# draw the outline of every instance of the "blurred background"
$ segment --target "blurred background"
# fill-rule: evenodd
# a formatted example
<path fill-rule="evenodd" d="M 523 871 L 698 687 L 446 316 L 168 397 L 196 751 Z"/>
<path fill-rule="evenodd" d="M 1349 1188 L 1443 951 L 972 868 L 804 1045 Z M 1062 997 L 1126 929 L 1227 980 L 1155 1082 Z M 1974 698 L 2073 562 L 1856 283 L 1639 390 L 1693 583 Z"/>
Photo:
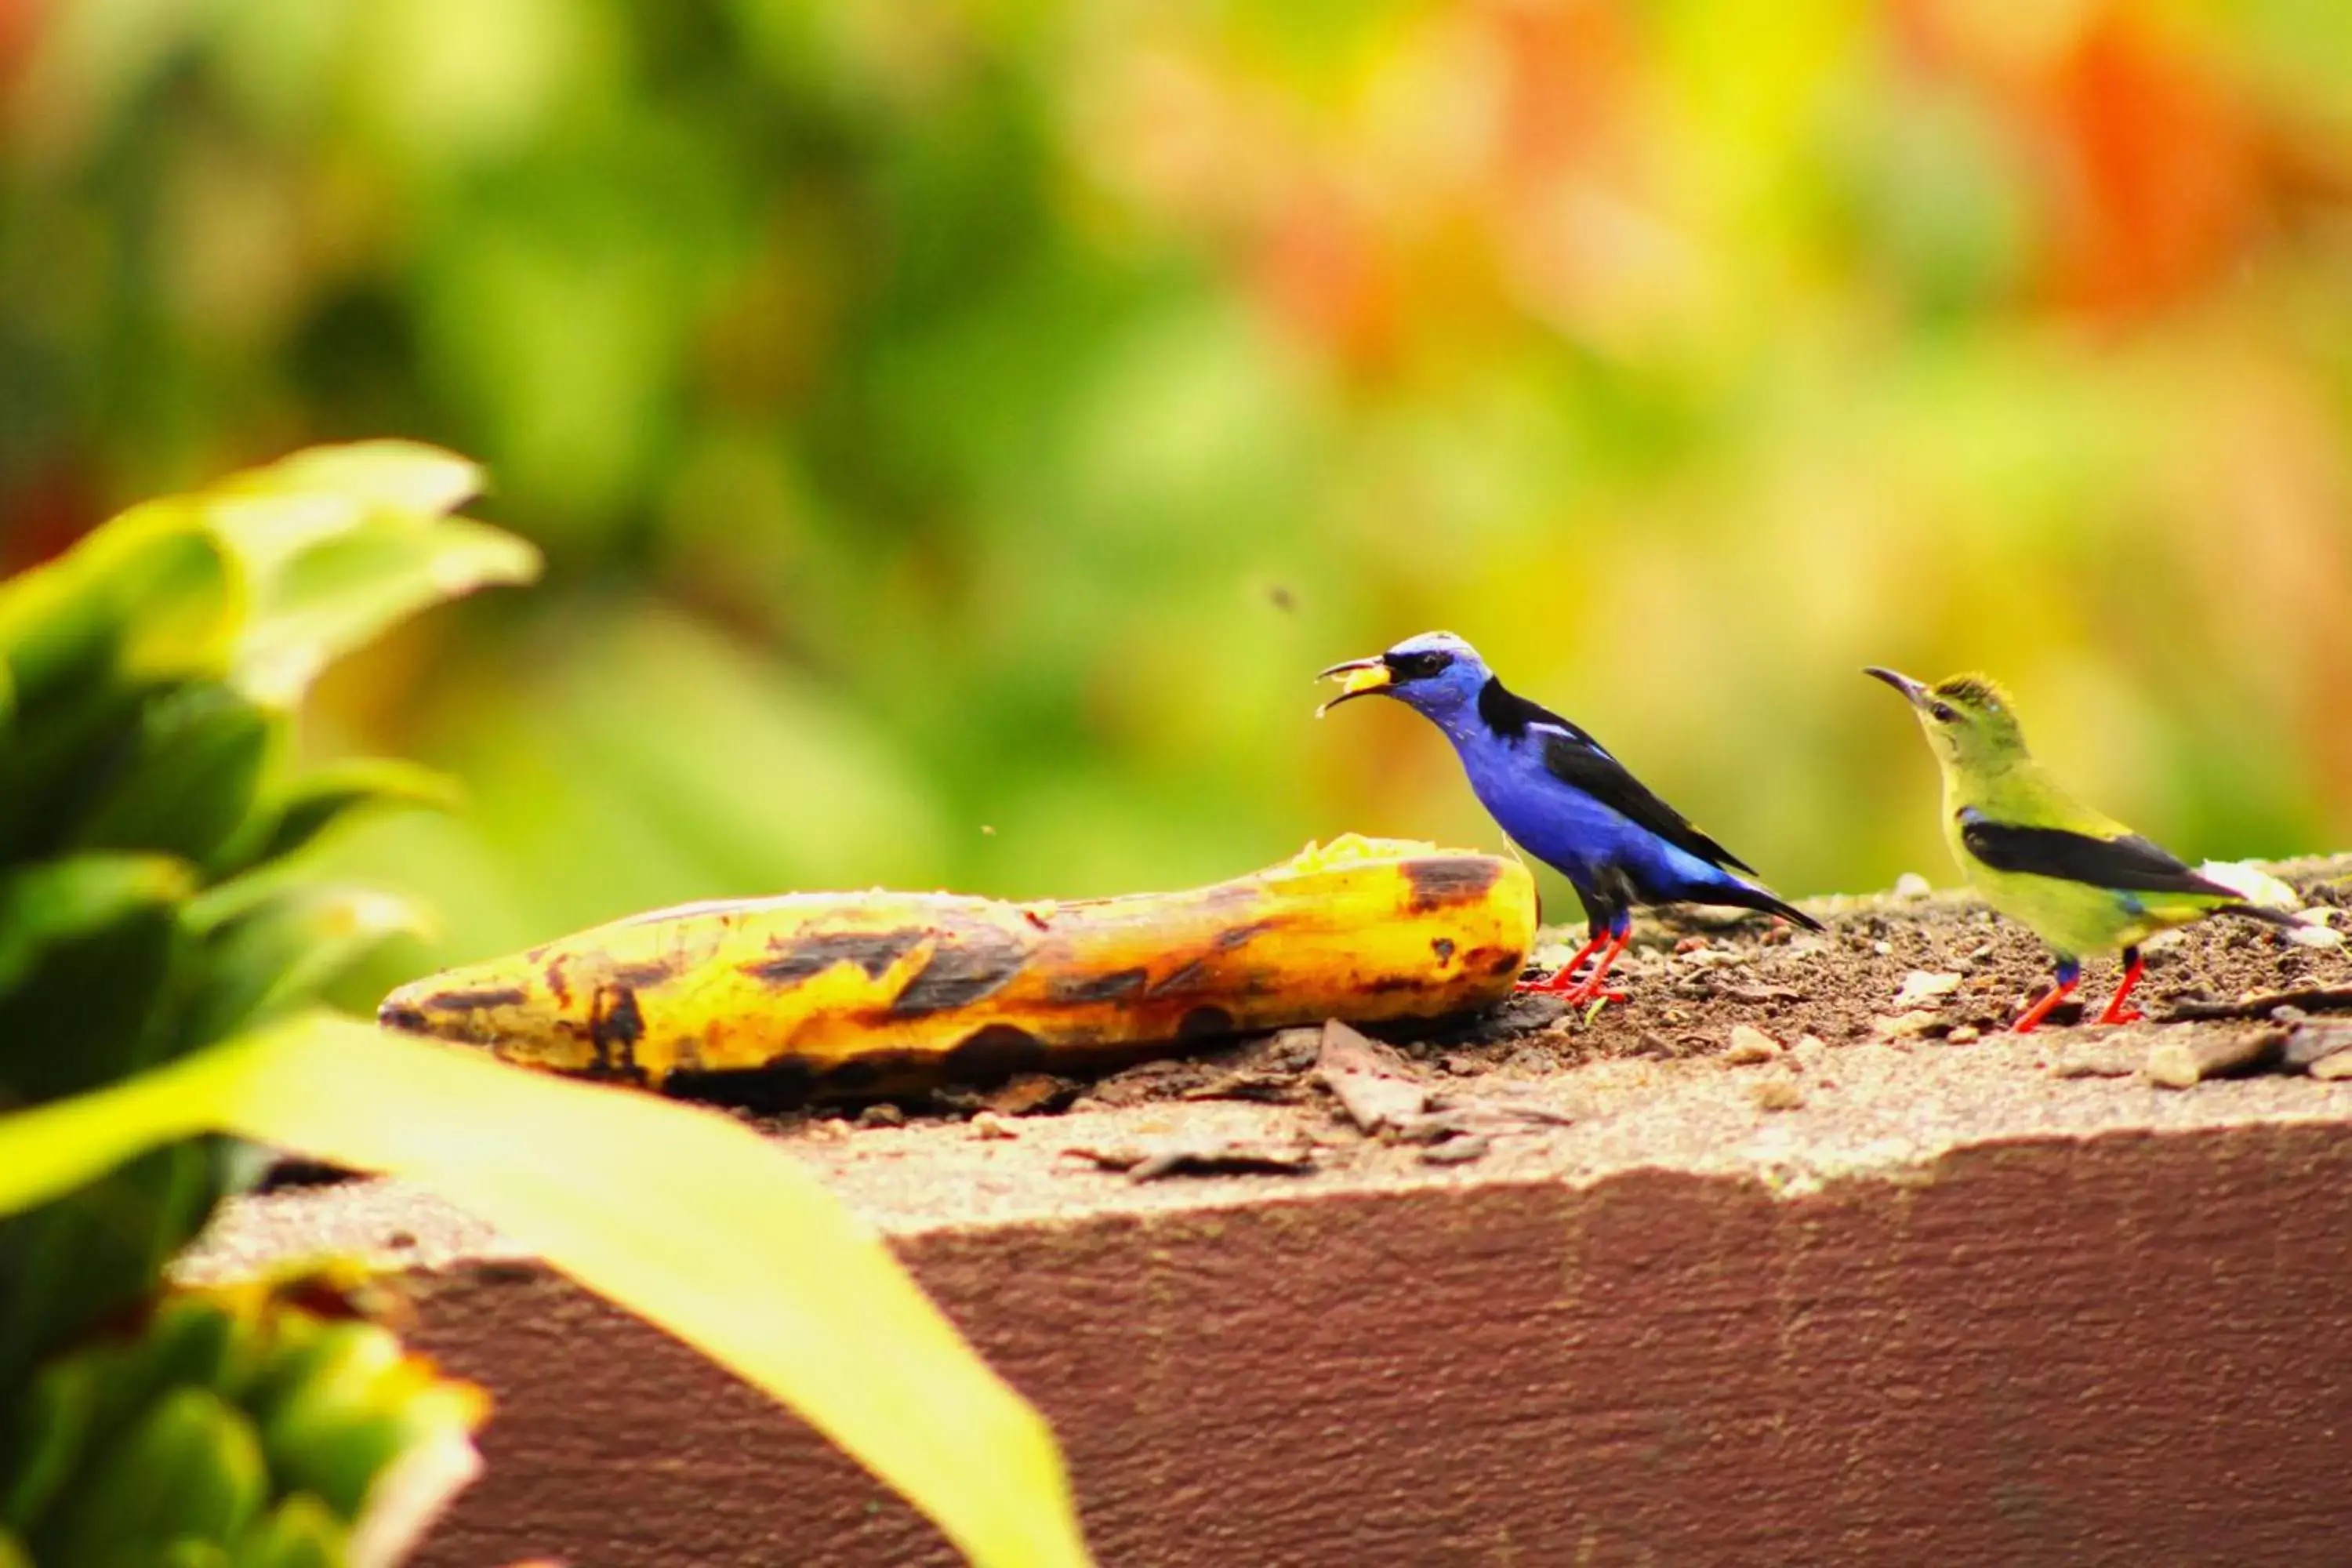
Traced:
<path fill-rule="evenodd" d="M 1515 687 L 1571 715 L 1790 895 L 1955 876 L 1937 840 L 1931 763 L 1906 710 L 1857 667 L 1993 670 L 2015 689 L 2032 736 L 2086 795 L 2195 859 L 2352 847 L 2352 28 L 2329 1 L 1560 0 L 812 4 L 753 0 L 0 0 L 0 556 L 36 562 L 119 506 L 321 439 L 410 435 L 484 460 L 495 489 L 475 510 L 545 547 L 547 581 L 430 616 L 321 688 L 312 742 L 417 755 L 467 781 L 471 815 L 383 822 L 335 853 L 436 900 L 448 929 L 429 959 L 475 957 L 669 900 L 875 883 L 1034 896 L 1173 886 L 1244 871 L 1344 828 L 1497 845 L 1437 734 L 1393 704 L 1355 704 L 1317 724 L 1313 671 L 1435 626 L 1472 637 Z"/>

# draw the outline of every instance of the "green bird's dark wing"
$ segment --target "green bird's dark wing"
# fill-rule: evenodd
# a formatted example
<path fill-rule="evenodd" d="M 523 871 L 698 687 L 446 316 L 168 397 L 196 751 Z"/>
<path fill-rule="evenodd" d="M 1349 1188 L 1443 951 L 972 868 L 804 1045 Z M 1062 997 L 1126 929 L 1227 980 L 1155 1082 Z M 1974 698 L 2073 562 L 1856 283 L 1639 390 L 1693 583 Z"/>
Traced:
<path fill-rule="evenodd" d="M 2160 892 L 2240 899 L 2242 895 L 2198 875 L 2183 862 L 2147 838 L 2136 834 L 2105 839 L 2063 829 L 1999 823 L 1970 811 L 1963 815 L 1961 838 L 1968 851 L 1993 870 L 2032 874 L 2120 890 Z"/>

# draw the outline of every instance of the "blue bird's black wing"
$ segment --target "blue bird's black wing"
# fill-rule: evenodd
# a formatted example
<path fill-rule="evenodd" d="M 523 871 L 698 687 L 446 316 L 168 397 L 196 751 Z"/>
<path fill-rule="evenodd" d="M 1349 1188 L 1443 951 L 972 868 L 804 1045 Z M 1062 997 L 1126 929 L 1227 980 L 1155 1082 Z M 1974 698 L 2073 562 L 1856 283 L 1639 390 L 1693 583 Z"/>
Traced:
<path fill-rule="evenodd" d="M 1962 815 L 1962 843 L 1971 855 L 1992 869 L 2036 875 L 2120 890 L 2164 892 L 2239 898 L 2235 892 L 2200 876 L 2161 847 L 2137 834 L 2105 839 L 2063 829 L 1999 823 L 1970 809 Z"/>
<path fill-rule="evenodd" d="M 1544 724 L 1548 732 L 1542 733 L 1544 763 L 1548 772 L 1561 782 L 1585 793 L 1660 838 L 1711 864 L 1753 873 L 1754 869 L 1690 823 L 1649 789 L 1581 730 L 1549 715 Z"/>
<path fill-rule="evenodd" d="M 1754 873 L 1753 868 L 1703 833 L 1637 780 L 1589 734 L 1567 719 L 1505 688 L 1499 680 L 1490 678 L 1479 692 L 1476 712 L 1496 739 L 1515 742 L 1533 734 L 1540 741 L 1545 769 L 1557 780 L 1584 793 L 1666 842 L 1713 865 Z"/>

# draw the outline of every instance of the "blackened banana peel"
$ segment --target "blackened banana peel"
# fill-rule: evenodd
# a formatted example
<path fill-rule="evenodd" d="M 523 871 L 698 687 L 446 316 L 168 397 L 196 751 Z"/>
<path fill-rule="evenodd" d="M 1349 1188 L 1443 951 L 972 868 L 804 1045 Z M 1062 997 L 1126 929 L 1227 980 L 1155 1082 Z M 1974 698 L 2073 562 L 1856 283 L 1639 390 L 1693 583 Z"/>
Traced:
<path fill-rule="evenodd" d="M 441 973 L 395 990 L 379 1010 L 385 1026 L 487 1047 L 506 1060 L 559 1071 L 717 1093 L 739 1077 L 768 1095 L 850 1096 L 917 1084 L 1055 1068 L 1166 1046 L 1337 1018 L 1364 1024 L 1465 1013 L 1502 1000 L 1522 970 L 1537 931 L 1537 900 L 1530 873 L 1515 858 L 1348 835 L 1250 876 L 1188 891 L 1024 905 L 950 894 L 814 893 L 688 905 L 625 919 L 506 957 Z"/>

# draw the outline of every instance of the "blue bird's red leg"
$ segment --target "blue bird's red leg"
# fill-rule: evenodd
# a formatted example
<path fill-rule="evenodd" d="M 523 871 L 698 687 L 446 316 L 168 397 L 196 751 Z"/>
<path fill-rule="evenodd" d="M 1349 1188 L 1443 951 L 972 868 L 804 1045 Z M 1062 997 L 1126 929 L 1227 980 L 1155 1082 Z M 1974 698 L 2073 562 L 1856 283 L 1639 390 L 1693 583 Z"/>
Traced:
<path fill-rule="evenodd" d="M 2125 949 L 2122 955 L 2126 968 L 2114 996 L 2097 1021 L 2103 1024 L 2124 1024 L 2137 1021 L 2145 1016 L 2140 1011 L 2126 1007 L 2126 999 L 2141 977 L 2144 970 L 2144 958 L 2138 948 L 2135 946 Z"/>
<path fill-rule="evenodd" d="M 1547 978 L 1536 982 L 1519 981 L 1514 989 L 1525 992 L 1554 993 L 1566 991 L 1570 987 L 1576 971 L 1609 937 L 1609 929 L 1605 925 L 1594 927 L 1589 941 L 1573 955 Z"/>
<path fill-rule="evenodd" d="M 2043 1020 L 2053 1008 L 2078 986 L 2081 976 L 2080 963 L 2070 958 L 2061 961 L 2056 971 L 2056 983 L 2022 1015 L 2012 1026 L 2014 1032 L 2021 1034 L 2030 1032 Z"/>
<path fill-rule="evenodd" d="M 1622 1002 L 1626 999 L 1623 992 L 1603 989 L 1603 982 L 1607 973 L 1630 941 L 1631 922 L 1630 913 L 1621 911 L 1612 921 L 1609 944 L 1601 952 L 1593 972 L 1586 980 L 1566 994 L 1564 999 L 1572 1005 L 1582 1005 L 1597 999 Z"/>

